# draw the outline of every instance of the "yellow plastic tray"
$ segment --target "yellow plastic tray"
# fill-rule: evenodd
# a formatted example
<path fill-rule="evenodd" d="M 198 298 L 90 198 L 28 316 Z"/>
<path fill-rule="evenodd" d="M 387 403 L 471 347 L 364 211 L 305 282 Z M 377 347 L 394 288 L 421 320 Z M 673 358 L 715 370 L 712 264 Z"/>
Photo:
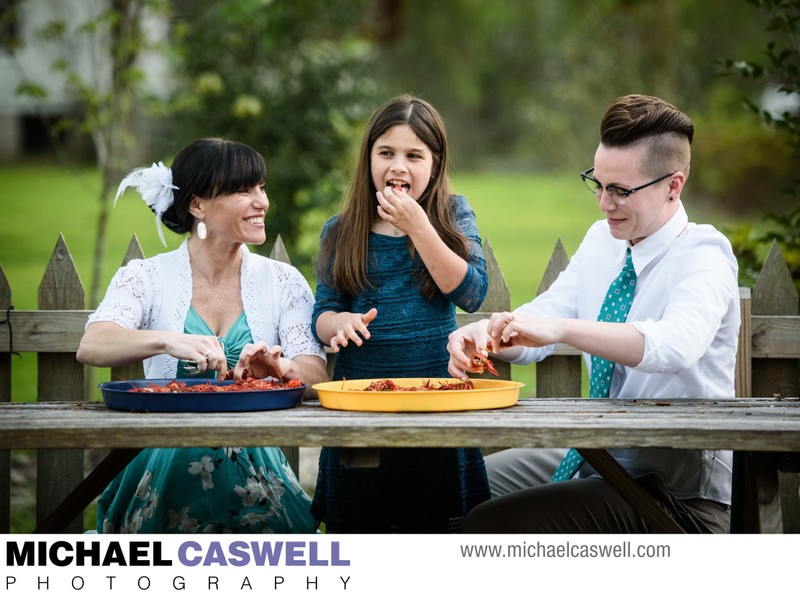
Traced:
<path fill-rule="evenodd" d="M 394 391 L 368 391 L 362 390 L 377 379 L 362 379 L 358 380 L 334 381 L 312 385 L 317 392 L 322 406 L 329 409 L 377 412 L 434 412 L 491 409 L 511 407 L 517 403 L 520 391 L 524 384 L 519 382 L 487 379 L 473 379 L 475 389 L 467 390 Z M 400 386 L 419 386 L 428 379 L 433 384 L 457 382 L 454 378 L 403 378 L 391 380 Z"/>

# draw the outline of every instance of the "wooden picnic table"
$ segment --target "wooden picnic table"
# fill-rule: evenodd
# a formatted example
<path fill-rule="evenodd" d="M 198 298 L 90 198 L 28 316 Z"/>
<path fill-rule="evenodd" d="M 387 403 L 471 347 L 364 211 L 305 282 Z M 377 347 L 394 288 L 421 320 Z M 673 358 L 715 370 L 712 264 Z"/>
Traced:
<path fill-rule="evenodd" d="M 531 398 L 505 409 L 437 413 L 375 413 L 327 410 L 313 400 L 291 409 L 250 412 L 201 413 L 138 413 L 115 411 L 98 402 L 58 401 L 27 403 L 0 403 L 0 449 L 23 449 L 84 448 L 113 449 L 110 455 L 37 530 L 53 533 L 84 509 L 115 474 L 143 447 L 202 447 L 214 444 L 244 446 L 346 446 L 367 454 L 380 447 L 574 447 L 662 533 L 680 530 L 605 451 L 610 448 L 645 447 L 734 450 L 735 454 L 732 532 L 744 532 L 757 525 L 759 481 L 782 467 L 800 451 L 800 399 L 793 398 L 696 400 L 692 399 L 650 400 Z"/>

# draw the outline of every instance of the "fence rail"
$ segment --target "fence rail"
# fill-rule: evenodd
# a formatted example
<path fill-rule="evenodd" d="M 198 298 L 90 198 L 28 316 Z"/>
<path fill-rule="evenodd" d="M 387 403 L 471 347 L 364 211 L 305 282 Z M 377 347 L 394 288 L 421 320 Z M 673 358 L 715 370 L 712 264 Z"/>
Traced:
<path fill-rule="evenodd" d="M 41 282 L 37 310 L 13 310 L 12 290 L 0 265 L 0 401 L 11 402 L 11 358 L 14 353 L 38 353 L 36 399 L 40 401 L 64 400 L 64 395 L 82 395 L 91 399 L 87 379 L 92 376 L 74 357 L 90 310 L 85 309 L 85 296 L 82 284 L 64 238 L 60 235 Z M 800 391 L 800 304 L 797 291 L 777 243 L 773 243 L 754 289 L 740 288 L 742 320 L 736 374 L 736 394 L 740 397 L 798 396 Z M 37 451 L 36 516 L 41 522 L 84 477 L 84 452 L 79 450 L 43 450 Z M 537 364 L 535 393 L 536 397 L 571 397 L 581 394 L 582 372 L 581 356 L 577 350 L 562 346 L 549 358 Z M 479 313 L 457 313 L 459 326 L 482 318 L 493 312 L 510 310 L 510 293 L 488 239 L 483 245 L 489 276 L 489 291 Z M 0 532 L 9 533 L 11 525 L 11 450 L 0 451 Z M 537 293 L 545 291 L 568 263 L 569 259 L 560 240 L 556 244 Z M 780 493 L 786 494 L 782 500 L 796 507 L 798 486 L 797 475 L 781 479 Z M 141 363 L 110 370 L 112 379 L 143 377 Z M 800 532 L 800 510 L 784 510 L 783 529 L 788 532 Z M 291 261 L 282 241 L 278 236 L 269 257 L 285 262 Z M 123 259 L 123 263 L 144 256 L 135 234 Z M 502 378 L 511 378 L 510 364 L 498 361 L 497 368 Z M 286 449 L 288 458 L 298 470 L 298 451 L 295 447 Z M 67 529 L 73 532 L 83 532 L 83 523 L 80 517 Z"/>

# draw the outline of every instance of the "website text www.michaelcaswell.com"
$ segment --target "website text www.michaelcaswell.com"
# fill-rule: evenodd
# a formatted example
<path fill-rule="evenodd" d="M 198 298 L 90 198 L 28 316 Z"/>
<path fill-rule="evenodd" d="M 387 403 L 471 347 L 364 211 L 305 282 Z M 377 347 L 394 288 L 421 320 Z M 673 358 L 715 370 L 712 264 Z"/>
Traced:
<path fill-rule="evenodd" d="M 459 546 L 462 558 L 540 558 L 544 559 L 577 558 L 668 558 L 672 555 L 670 545 L 646 544 L 632 545 L 630 541 L 613 544 L 584 544 L 567 541 L 560 543 L 544 543 L 536 541 L 502 545 L 487 545 L 463 544 Z"/>

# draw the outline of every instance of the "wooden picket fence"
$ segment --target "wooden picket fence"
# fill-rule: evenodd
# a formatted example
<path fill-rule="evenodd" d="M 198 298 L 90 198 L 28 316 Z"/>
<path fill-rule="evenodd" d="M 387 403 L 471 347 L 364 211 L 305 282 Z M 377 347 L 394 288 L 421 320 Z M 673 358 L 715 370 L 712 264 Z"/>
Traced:
<path fill-rule="evenodd" d="M 87 399 L 92 393 L 87 386 L 87 369 L 74 358 L 90 310 L 86 310 L 83 285 L 63 237 L 59 237 L 39 288 L 38 310 L 22 311 L 13 309 L 12 290 L 0 265 L 0 401 L 11 401 L 11 358 L 14 353 L 37 353 L 38 401 Z M 778 245 L 773 244 L 755 287 L 740 289 L 742 319 L 736 375 L 736 393 L 741 397 L 800 396 L 800 305 L 798 295 Z M 41 522 L 84 477 L 84 451 L 43 449 L 36 453 L 36 517 Z M 582 361 L 578 351 L 560 346 L 555 355 L 536 365 L 535 396 L 540 397 L 574 397 L 582 394 Z M 459 325 L 511 308 L 510 294 L 488 239 L 483 245 L 490 282 L 489 291 L 479 313 L 458 313 Z M 0 451 L 0 532 L 9 533 L 11 524 L 11 451 Z M 570 260 L 559 239 L 556 244 L 537 293 L 545 291 Z M 788 474 L 778 489 L 786 502 L 796 503 L 798 487 L 797 474 Z M 111 379 L 139 378 L 143 376 L 141 363 L 111 370 Z M 800 512 L 795 509 L 784 513 L 783 531 L 800 533 Z M 144 257 L 135 234 L 122 262 Z M 290 263 L 289 256 L 279 236 L 269 256 Z M 284 449 L 294 468 L 298 470 L 299 450 L 293 447 Z M 497 362 L 501 378 L 510 378 L 510 364 Z M 72 532 L 83 532 L 83 523 L 80 517 L 67 529 Z"/>

